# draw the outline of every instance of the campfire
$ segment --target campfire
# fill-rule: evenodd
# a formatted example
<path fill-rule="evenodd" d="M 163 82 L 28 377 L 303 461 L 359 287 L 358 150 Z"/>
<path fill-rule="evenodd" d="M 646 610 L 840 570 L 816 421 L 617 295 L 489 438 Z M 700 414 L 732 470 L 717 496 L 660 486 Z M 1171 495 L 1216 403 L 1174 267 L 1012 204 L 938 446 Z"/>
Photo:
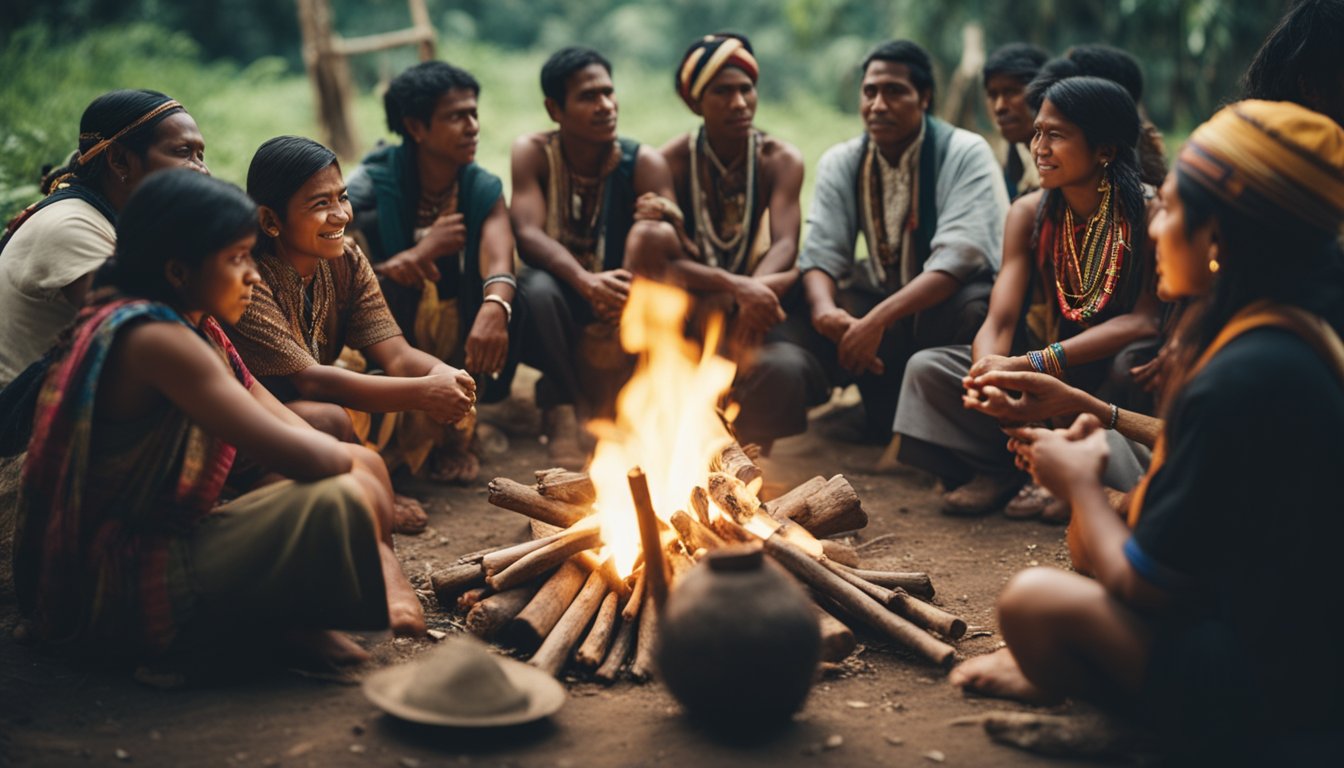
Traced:
<path fill-rule="evenodd" d="M 532 519 L 533 540 L 461 556 L 453 565 L 431 574 L 433 588 L 443 608 L 466 611 L 466 628 L 474 634 L 532 654 L 530 663 L 557 676 L 569 665 L 610 683 L 625 673 L 639 682 L 652 677 L 660 608 L 669 591 L 707 552 L 730 545 L 759 547 L 807 587 L 817 604 L 823 661 L 839 662 L 857 646 L 851 625 L 859 625 L 941 667 L 952 663 L 954 642 L 966 632 L 965 622 L 930 603 L 934 590 L 927 574 L 864 570 L 854 547 L 829 537 L 865 528 L 868 518 L 855 491 L 842 475 L 813 478 L 774 499 L 760 500 L 764 477 L 752 447 L 738 445 L 730 430 L 732 407 L 717 408 L 735 373 L 734 364 L 713 354 L 721 325 L 711 323 L 703 350 L 682 335 L 689 297 L 678 289 L 636 280 L 621 323 L 621 346 L 640 357 L 636 372 L 618 396 L 616 421 L 592 425 L 599 440 L 588 473 L 545 468 L 530 485 L 499 477 L 489 484 L 489 503 Z"/>

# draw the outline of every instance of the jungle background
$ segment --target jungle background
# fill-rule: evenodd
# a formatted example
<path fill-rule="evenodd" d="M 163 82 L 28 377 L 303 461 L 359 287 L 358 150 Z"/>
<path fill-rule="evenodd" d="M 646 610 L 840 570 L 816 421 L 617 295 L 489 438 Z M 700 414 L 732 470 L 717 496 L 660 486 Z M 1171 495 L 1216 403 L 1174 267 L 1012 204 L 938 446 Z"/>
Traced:
<path fill-rule="evenodd" d="M 1147 81 L 1143 100 L 1153 122 L 1176 140 L 1238 92 L 1240 76 L 1269 29 L 1289 5 L 1289 0 L 943 0 L 733 0 L 427 0 L 432 22 L 439 35 L 438 56 L 471 71 L 482 84 L 480 162 L 507 180 L 509 144 L 518 134 L 547 127 L 538 81 L 539 67 L 551 50 L 572 43 L 592 45 L 613 59 L 623 134 L 657 146 L 695 123 L 672 89 L 672 70 L 690 40 L 715 30 L 748 33 L 762 67 L 758 125 L 798 145 L 810 167 L 825 148 L 857 133 L 857 64 L 872 44 L 901 36 L 921 42 L 935 58 L 941 98 L 962 56 L 964 27 L 979 24 L 986 50 L 1021 39 L 1058 53 L 1075 43 L 1104 42 L 1130 50 L 1143 64 Z M 175 2 L 169 0 L 0 0 L 0 209 L 5 218 L 36 198 L 42 166 L 62 162 L 76 146 L 79 116 L 92 98 L 112 88 L 135 87 L 158 89 L 182 101 L 200 124 L 207 143 L 207 160 L 215 175 L 242 184 L 254 148 L 272 136 L 291 133 L 320 137 L 312 91 L 304 72 L 295 2 L 262 0 Z M 363 147 L 390 136 L 382 121 L 381 92 L 388 79 L 417 60 L 413 47 L 352 58 L 355 127 Z M 330 0 L 335 32 L 349 38 L 409 26 L 406 0 Z M 974 82 L 974 95 L 957 119 L 964 127 L 993 131 Z"/>

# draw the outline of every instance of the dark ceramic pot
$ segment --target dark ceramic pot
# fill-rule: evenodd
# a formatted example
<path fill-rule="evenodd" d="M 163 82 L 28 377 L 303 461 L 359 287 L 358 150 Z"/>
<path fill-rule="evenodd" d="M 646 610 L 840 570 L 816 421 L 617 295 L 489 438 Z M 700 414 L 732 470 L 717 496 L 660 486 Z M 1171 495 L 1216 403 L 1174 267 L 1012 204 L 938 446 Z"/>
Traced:
<path fill-rule="evenodd" d="M 735 727 L 747 724 L 783 723 L 802 706 L 813 681 L 820 654 L 820 628 L 807 594 L 785 570 L 764 556 L 760 549 L 743 547 L 713 551 L 682 580 L 670 596 L 660 626 L 657 659 L 661 678 L 691 717 L 716 726 Z"/>

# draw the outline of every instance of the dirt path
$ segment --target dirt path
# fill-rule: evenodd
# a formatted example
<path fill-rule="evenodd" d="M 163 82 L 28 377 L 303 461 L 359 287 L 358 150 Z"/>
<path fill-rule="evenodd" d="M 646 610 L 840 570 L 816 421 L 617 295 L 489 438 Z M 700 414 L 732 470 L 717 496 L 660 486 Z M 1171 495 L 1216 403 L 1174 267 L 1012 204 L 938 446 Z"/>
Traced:
<path fill-rule="evenodd" d="M 83 663 L 15 644 L 9 637 L 18 616 L 9 595 L 0 610 L 0 765 L 427 766 L 647 766 L 788 765 L 825 766 L 934 765 L 1059 766 L 1088 764 L 1040 758 L 993 744 L 978 726 L 950 725 L 953 720 L 1013 706 L 961 696 L 938 670 L 870 640 L 842 675 L 818 682 L 793 728 L 741 744 L 715 740 L 686 723 L 670 695 L 660 685 L 569 683 L 570 701 L 554 718 L 531 726 L 476 733 L 409 726 L 381 715 L 351 683 L 304 676 L 270 664 L 239 670 L 214 667 L 217 680 L 164 691 L 136 682 L 129 669 Z M 957 648 L 963 658 L 998 647 L 993 597 L 1014 572 L 1033 564 L 1065 564 L 1063 529 L 993 517 L 970 521 L 945 518 L 936 512 L 936 489 L 924 477 L 870 473 L 881 448 L 849 444 L 834 437 L 841 419 L 827 418 L 806 436 L 781 442 L 764 466 L 770 484 L 789 487 L 815 474 L 845 473 L 863 500 L 872 521 L 856 544 L 892 534 L 864 552 L 865 566 L 930 573 L 940 602 L 966 619 L 973 629 Z M 522 539 L 526 530 L 524 518 L 488 506 L 483 481 L 501 475 L 527 482 L 545 463 L 545 450 L 536 440 L 535 410 L 513 404 L 491 413 L 510 437 L 509 451 L 484 458 L 481 483 L 466 489 L 450 489 L 407 481 L 399 489 L 425 499 L 431 516 L 429 532 L 397 542 L 411 580 L 423 585 L 428 570 L 465 552 Z M 376 660 L 361 673 L 420 654 L 430 643 L 375 635 L 363 638 Z M 430 625 L 454 632 L 454 618 L 430 606 Z"/>

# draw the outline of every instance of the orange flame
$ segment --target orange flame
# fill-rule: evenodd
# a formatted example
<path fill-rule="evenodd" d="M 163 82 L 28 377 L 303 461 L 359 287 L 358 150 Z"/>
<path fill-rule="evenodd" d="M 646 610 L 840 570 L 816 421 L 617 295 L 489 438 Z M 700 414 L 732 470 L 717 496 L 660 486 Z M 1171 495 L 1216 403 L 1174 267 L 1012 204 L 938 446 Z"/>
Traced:
<path fill-rule="evenodd" d="M 732 440 L 715 409 L 719 398 L 730 386 L 736 371 L 735 364 L 713 353 L 723 324 L 720 317 L 711 321 L 703 350 L 683 337 L 683 329 L 691 298 L 682 290 L 646 280 L 635 279 L 621 319 L 621 346 L 640 357 L 635 373 L 618 395 L 615 424 L 594 426 L 600 437 L 589 472 L 596 489 L 596 506 L 606 546 L 622 576 L 631 573 L 639 553 L 639 531 L 626 473 L 637 465 L 646 473 L 654 508 L 666 522 L 675 511 L 686 508 L 692 487 L 704 484 L 711 458 Z"/>

